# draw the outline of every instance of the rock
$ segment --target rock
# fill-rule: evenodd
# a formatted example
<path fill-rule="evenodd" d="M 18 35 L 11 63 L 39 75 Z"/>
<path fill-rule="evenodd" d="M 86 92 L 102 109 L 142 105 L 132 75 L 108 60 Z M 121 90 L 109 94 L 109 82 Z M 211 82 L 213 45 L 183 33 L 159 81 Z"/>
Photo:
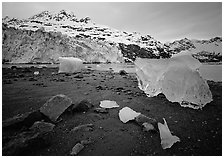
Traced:
<path fill-rule="evenodd" d="M 34 123 L 30 128 L 30 130 L 33 130 L 37 132 L 43 133 L 52 131 L 55 126 L 54 124 L 41 121 L 38 121 Z"/>
<path fill-rule="evenodd" d="M 93 142 L 89 139 L 85 139 L 87 140 L 83 140 L 79 142 L 83 145 L 87 145 L 92 143 Z"/>
<path fill-rule="evenodd" d="M 38 80 L 32 77 L 31 78 L 30 76 L 29 81 L 36 81 Z"/>
<path fill-rule="evenodd" d="M 138 115 L 135 119 L 135 120 L 139 125 L 143 125 L 144 123 L 148 123 L 153 125 L 155 128 L 157 125 L 157 121 L 155 119 L 151 118 L 148 117 L 142 114 Z"/>
<path fill-rule="evenodd" d="M 73 78 L 84 78 L 84 77 L 82 73 L 77 74 L 73 75 Z"/>
<path fill-rule="evenodd" d="M 123 87 L 119 87 L 115 89 L 117 90 L 115 91 L 119 92 L 124 91 L 124 88 Z"/>
<path fill-rule="evenodd" d="M 40 133 L 36 133 L 32 131 L 30 133 L 30 131 L 28 132 L 24 132 L 17 135 L 12 139 L 4 146 L 2 150 L 3 150 L 3 155 L 11 156 L 16 155 L 17 155 L 17 156 L 27 148 L 28 148 L 29 145 L 33 143 L 31 142 L 36 139 L 37 139 L 37 138 L 39 134 Z"/>
<path fill-rule="evenodd" d="M 3 84 L 12 84 L 12 81 L 10 80 L 3 80 Z"/>
<path fill-rule="evenodd" d="M 151 124 L 146 122 L 142 124 L 143 128 L 143 131 L 149 132 L 147 131 L 152 131 L 156 130 L 154 126 Z"/>
<path fill-rule="evenodd" d="M 94 106 L 94 105 L 87 100 L 82 100 L 79 104 L 75 105 L 73 105 L 72 110 L 74 112 L 86 112 L 87 111 Z"/>
<path fill-rule="evenodd" d="M 31 68 L 25 68 L 21 71 L 23 72 L 26 73 L 33 72 L 29 69 Z"/>
<path fill-rule="evenodd" d="M 54 96 L 47 101 L 40 109 L 41 114 L 42 113 L 50 119 L 51 121 L 56 122 L 58 118 L 66 109 L 72 105 L 72 100 L 68 97 L 62 94 L 60 94 L 55 96 Z"/>
<path fill-rule="evenodd" d="M 77 143 L 72 149 L 72 150 L 70 154 L 71 155 L 73 156 L 78 154 L 84 147 L 81 143 Z"/>
<path fill-rule="evenodd" d="M 17 115 L 2 122 L 2 127 L 4 128 L 19 129 L 23 127 L 27 127 L 28 128 L 33 125 L 34 122 L 43 120 L 50 121 L 39 111 L 31 111 L 33 112 L 29 112 L 22 114 Z"/>
<path fill-rule="evenodd" d="M 11 66 L 12 71 L 13 70 L 17 70 L 17 66 Z"/>
<path fill-rule="evenodd" d="M 46 146 L 48 142 L 45 141 L 44 136 L 46 134 L 52 131 L 55 125 L 54 125 L 50 123 L 43 122 L 37 121 L 39 122 L 35 122 L 29 131 L 25 131 L 14 136 L 3 148 L 3 154 L 6 155 L 19 155 L 25 151 L 30 148 L 37 147 L 39 146 L 37 145 L 41 145 L 40 147 Z"/>
<path fill-rule="evenodd" d="M 99 113 L 108 113 L 108 110 L 105 108 L 96 108 L 95 107 L 94 112 Z"/>
<path fill-rule="evenodd" d="M 99 90 L 105 90 L 106 88 L 99 85 L 100 86 L 96 86 L 96 89 Z"/>
<path fill-rule="evenodd" d="M 88 131 L 92 131 L 94 126 L 93 124 L 83 124 L 85 125 L 80 125 L 76 127 L 75 127 L 70 131 L 74 132 L 79 130 Z"/>
<path fill-rule="evenodd" d="M 119 73 L 121 75 L 127 75 L 128 73 L 124 70 L 120 70 Z"/>

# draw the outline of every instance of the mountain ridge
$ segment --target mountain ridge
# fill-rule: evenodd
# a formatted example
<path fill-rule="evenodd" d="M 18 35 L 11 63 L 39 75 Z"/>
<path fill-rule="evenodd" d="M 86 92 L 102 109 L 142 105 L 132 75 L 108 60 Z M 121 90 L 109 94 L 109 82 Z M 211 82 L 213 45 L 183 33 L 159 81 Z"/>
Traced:
<path fill-rule="evenodd" d="M 42 62 L 44 61 L 56 63 L 59 60 L 55 57 L 52 59 L 42 59 L 38 57 L 42 50 L 47 50 L 48 45 L 38 42 L 31 42 L 27 41 L 23 42 L 16 42 L 13 40 L 18 39 L 24 41 L 24 35 L 30 39 L 38 39 L 32 36 L 39 36 L 41 32 L 46 32 L 45 36 L 42 40 L 54 40 L 48 37 L 52 35 L 61 38 L 56 40 L 61 41 L 70 41 L 64 45 L 60 45 L 60 48 L 55 42 L 51 48 L 56 47 L 58 48 L 53 50 L 56 52 L 57 56 L 66 56 L 66 50 L 68 51 L 67 55 L 70 56 L 78 57 L 87 62 L 124 62 L 126 57 L 134 61 L 136 57 L 149 58 L 168 58 L 173 54 L 179 50 L 187 50 L 193 47 L 190 45 L 186 45 L 192 42 L 185 43 L 186 47 L 183 48 L 183 42 L 164 44 L 149 35 L 145 35 L 135 32 L 131 33 L 111 28 L 107 26 L 94 23 L 89 17 L 79 18 L 71 11 L 62 10 L 58 12 L 54 12 L 44 11 L 29 18 L 25 19 L 19 19 L 6 17 L 2 19 L 3 26 L 3 60 L 11 62 L 32 62 L 36 62 L 31 60 L 27 60 L 27 54 L 32 55 L 34 59 L 39 58 L 38 62 Z M 29 47 L 33 47 L 33 43 L 35 43 L 35 47 L 38 47 L 39 50 L 33 53 L 33 49 L 29 49 Z M 48 58 L 52 58 L 49 56 L 56 56 L 53 52 L 49 54 L 47 51 L 43 51 L 42 53 L 48 54 Z M 72 43 L 81 43 L 77 41 L 85 42 L 85 46 L 75 45 Z M 103 42 L 105 46 L 102 52 L 99 47 Z M 112 60 L 107 56 L 110 56 L 114 59 Z M 98 61 L 97 56 L 101 56 Z M 14 36 L 14 39 L 9 37 Z M 75 51 L 72 54 L 71 51 Z M 25 54 L 21 52 L 26 52 Z"/>

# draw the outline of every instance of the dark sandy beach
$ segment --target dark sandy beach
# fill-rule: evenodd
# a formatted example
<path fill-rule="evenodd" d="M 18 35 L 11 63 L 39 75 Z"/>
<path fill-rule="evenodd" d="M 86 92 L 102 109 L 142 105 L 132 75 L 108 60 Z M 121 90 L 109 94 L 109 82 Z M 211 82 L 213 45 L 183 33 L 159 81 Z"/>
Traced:
<path fill-rule="evenodd" d="M 222 156 L 222 82 L 207 81 L 213 96 L 213 101 L 205 106 L 202 110 L 196 110 L 182 107 L 177 103 L 172 103 L 167 100 L 163 94 L 150 98 L 145 95 L 138 87 L 138 83 L 135 74 L 120 75 L 111 71 L 83 70 L 80 75 L 74 74 L 69 75 L 63 74 L 57 74 L 59 68 L 45 68 L 39 69 L 34 67 L 32 68 L 17 68 L 13 69 L 7 68 L 2 68 L 2 121 L 6 120 L 20 114 L 37 110 L 44 105 L 44 103 L 52 97 L 58 94 L 63 94 L 71 98 L 75 105 L 84 99 L 95 105 L 86 112 L 74 112 L 76 113 L 65 112 L 61 115 L 62 121 L 58 122 L 52 131 L 43 137 L 46 144 L 36 142 L 35 145 L 26 147 L 25 149 L 11 154 L 20 155 L 27 155 L 38 156 L 42 155 L 49 156 L 65 156 L 70 154 L 72 148 L 77 142 L 87 139 L 91 140 L 78 155 L 83 156 L 127 156 L 131 155 L 136 156 L 156 155 L 158 156 L 179 155 L 187 156 L 192 155 L 203 156 L 207 155 Z M 176 143 L 169 149 L 164 150 L 161 146 L 159 133 L 153 132 L 145 132 L 136 122 L 132 121 L 125 124 L 120 121 L 118 115 L 119 110 L 127 105 L 134 110 L 163 123 L 163 118 L 165 118 L 171 132 L 175 135 L 179 137 L 181 141 Z M 93 109 L 99 106 L 101 100 L 109 100 L 116 101 L 120 106 L 119 108 L 109 109 L 107 113 L 96 113 Z M 2 136 L 3 142 L 3 148 L 16 135 L 25 129 L 9 129 L 3 128 L 3 132 Z M 93 123 L 93 127 L 91 130 L 71 132 L 71 129 L 79 125 Z M 34 71 L 39 71 L 40 75 L 34 75 Z M 3 150 L 3 155 L 9 154 Z"/>

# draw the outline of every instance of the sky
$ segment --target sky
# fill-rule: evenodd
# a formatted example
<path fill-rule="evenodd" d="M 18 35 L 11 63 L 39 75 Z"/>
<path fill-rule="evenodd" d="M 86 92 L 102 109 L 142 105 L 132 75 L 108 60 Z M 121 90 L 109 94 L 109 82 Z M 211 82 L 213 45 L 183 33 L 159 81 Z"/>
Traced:
<path fill-rule="evenodd" d="M 92 19 L 93 22 L 104 25 L 123 31 L 133 32 L 135 31 L 144 34 L 148 34 L 152 36 L 156 39 L 164 43 L 184 38 L 195 39 L 207 39 L 218 36 L 222 36 L 222 2 L 149 2 L 2 2 L 2 17 L 8 16 L 11 17 L 15 17 L 21 19 L 27 18 L 46 10 L 52 12 L 59 11 L 63 9 L 74 12 L 78 18 L 82 18 L 88 16 Z"/>

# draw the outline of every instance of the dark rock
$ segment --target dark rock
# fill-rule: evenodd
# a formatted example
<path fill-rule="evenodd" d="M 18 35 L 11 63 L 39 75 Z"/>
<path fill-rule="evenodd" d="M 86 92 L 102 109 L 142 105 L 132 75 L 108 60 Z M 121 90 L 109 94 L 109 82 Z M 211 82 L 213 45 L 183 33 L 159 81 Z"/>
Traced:
<path fill-rule="evenodd" d="M 36 122 L 30 129 L 29 131 L 25 131 L 16 135 L 7 143 L 5 145 L 3 148 L 3 155 L 23 155 L 24 152 L 30 148 L 39 147 L 43 147 L 48 144 L 44 139 L 45 134 L 46 134 L 52 131 L 54 126 L 53 124 L 41 122 Z"/>
<path fill-rule="evenodd" d="M 86 131 L 92 131 L 94 126 L 93 124 L 83 124 L 85 125 L 80 125 L 75 127 L 70 131 L 74 132 L 79 130 Z"/>
<path fill-rule="evenodd" d="M 115 91 L 120 92 L 124 90 L 124 88 L 123 87 L 119 87 L 115 89 L 117 90 Z"/>
<path fill-rule="evenodd" d="M 34 123 L 30 128 L 30 130 L 33 130 L 37 132 L 44 133 L 52 131 L 55 126 L 54 124 L 41 121 L 38 121 Z"/>
<path fill-rule="evenodd" d="M 25 77 L 25 75 L 23 74 L 19 74 L 18 77 L 21 78 Z"/>
<path fill-rule="evenodd" d="M 23 114 L 17 115 L 2 122 L 2 126 L 3 128 L 12 129 L 22 129 L 20 128 L 24 127 L 28 128 L 33 125 L 34 122 L 43 120 L 48 121 L 50 120 L 46 117 L 38 110 L 39 111 L 34 111 L 25 113 Z"/>
<path fill-rule="evenodd" d="M 120 70 L 119 73 L 121 75 L 127 75 L 128 73 L 124 70 Z"/>
<path fill-rule="evenodd" d="M 31 78 L 30 76 L 29 81 L 36 81 L 38 80 L 32 77 Z"/>
<path fill-rule="evenodd" d="M 95 87 L 97 88 L 95 89 L 100 90 L 105 90 L 106 88 L 100 85 Z"/>
<path fill-rule="evenodd" d="M 25 68 L 21 71 L 25 73 L 28 73 L 33 72 L 29 69 L 31 68 Z"/>
<path fill-rule="evenodd" d="M 155 119 L 151 118 L 150 118 L 142 114 L 138 115 L 135 119 L 135 120 L 139 125 L 143 126 L 146 131 L 148 131 L 150 128 L 153 129 L 152 127 L 153 125 L 154 129 L 158 131 L 157 123 L 158 125 L 158 123 Z"/>
<path fill-rule="evenodd" d="M 108 113 L 108 110 L 105 108 L 96 108 L 95 107 L 94 112 L 99 113 Z"/>
<path fill-rule="evenodd" d="M 13 70 L 17 70 L 17 66 L 11 66 L 12 71 Z"/>
<path fill-rule="evenodd" d="M 72 106 L 72 111 L 75 112 L 86 112 L 87 111 L 94 106 L 94 105 L 87 100 L 82 100 L 81 102 L 77 104 Z"/>
<path fill-rule="evenodd" d="M 84 78 L 83 74 L 81 73 L 73 75 L 74 78 Z"/>
<path fill-rule="evenodd" d="M 90 139 L 86 139 L 79 142 L 83 145 L 87 145 L 92 143 L 92 140 Z"/>
<path fill-rule="evenodd" d="M 10 80 L 3 80 L 3 84 L 12 84 L 12 81 Z"/>
<path fill-rule="evenodd" d="M 47 101 L 40 109 L 40 112 L 44 114 L 46 116 L 51 120 L 54 122 L 56 122 L 58 118 L 66 109 L 72 105 L 72 100 L 68 97 L 62 94 L 61 94 L 54 96 Z"/>

